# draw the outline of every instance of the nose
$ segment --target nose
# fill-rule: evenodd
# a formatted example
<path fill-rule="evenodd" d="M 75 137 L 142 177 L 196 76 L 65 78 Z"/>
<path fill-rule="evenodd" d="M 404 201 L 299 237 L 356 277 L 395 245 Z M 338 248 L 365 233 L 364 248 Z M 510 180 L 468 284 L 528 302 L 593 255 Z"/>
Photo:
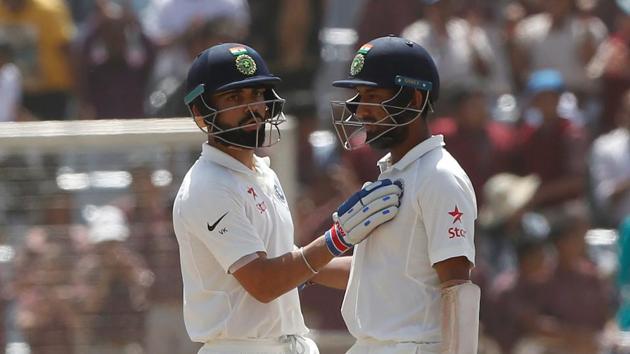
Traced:
<path fill-rule="evenodd" d="M 370 117 L 374 116 L 374 109 L 375 107 L 368 105 L 362 104 L 358 104 L 355 111 L 355 115 L 359 120 L 364 121 L 366 117 Z"/>
<path fill-rule="evenodd" d="M 248 105 L 248 106 L 251 111 L 260 115 L 260 117 L 265 117 L 267 108 L 266 104 L 263 102 L 252 102 L 252 103 Z"/>

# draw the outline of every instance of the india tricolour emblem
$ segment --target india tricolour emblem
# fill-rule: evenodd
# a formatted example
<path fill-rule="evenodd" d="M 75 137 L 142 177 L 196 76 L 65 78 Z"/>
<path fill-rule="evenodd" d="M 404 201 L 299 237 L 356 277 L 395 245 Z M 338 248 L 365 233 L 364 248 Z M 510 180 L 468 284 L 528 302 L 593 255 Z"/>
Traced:
<path fill-rule="evenodd" d="M 257 68 L 256 64 L 252 57 L 246 54 L 240 54 L 235 60 L 238 71 L 245 75 L 252 75 L 256 72 Z"/>

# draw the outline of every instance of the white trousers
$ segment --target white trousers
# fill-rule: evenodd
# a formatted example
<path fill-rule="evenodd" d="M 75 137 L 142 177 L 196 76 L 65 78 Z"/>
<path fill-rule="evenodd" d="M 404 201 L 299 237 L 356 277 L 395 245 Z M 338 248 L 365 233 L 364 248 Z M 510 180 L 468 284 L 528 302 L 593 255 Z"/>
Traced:
<path fill-rule="evenodd" d="M 297 336 L 285 336 L 276 340 L 272 339 L 250 340 L 217 340 L 208 342 L 199 350 L 198 354 L 319 354 L 319 351 L 314 341 L 308 338 Z"/>
<path fill-rule="evenodd" d="M 345 354 L 440 354 L 440 343 L 426 343 L 404 342 L 385 341 L 367 340 L 358 340 Z"/>

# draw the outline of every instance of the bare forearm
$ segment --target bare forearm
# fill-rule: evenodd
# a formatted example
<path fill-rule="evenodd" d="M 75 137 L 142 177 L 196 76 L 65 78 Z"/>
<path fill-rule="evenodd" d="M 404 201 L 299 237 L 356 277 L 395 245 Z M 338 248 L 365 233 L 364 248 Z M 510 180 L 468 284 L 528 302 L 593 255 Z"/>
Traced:
<path fill-rule="evenodd" d="M 332 288 L 345 290 L 347 286 L 351 265 L 352 257 L 350 256 L 336 258 L 334 259 L 320 270 L 311 280 L 312 282 Z"/>
<path fill-rule="evenodd" d="M 333 259 L 333 255 L 327 250 L 323 237 L 319 238 L 303 248 L 304 259 L 298 250 L 286 253 L 278 257 L 268 258 L 263 254 L 258 258 L 235 272 L 234 275 L 252 296 L 262 302 L 269 302 L 309 280 L 315 275 L 311 269 L 318 271 Z"/>
<path fill-rule="evenodd" d="M 535 207 L 558 201 L 560 201 L 580 196 L 584 192 L 585 184 L 584 178 L 580 176 L 569 178 L 564 178 L 548 182 L 541 186 L 532 200 L 531 206 Z"/>

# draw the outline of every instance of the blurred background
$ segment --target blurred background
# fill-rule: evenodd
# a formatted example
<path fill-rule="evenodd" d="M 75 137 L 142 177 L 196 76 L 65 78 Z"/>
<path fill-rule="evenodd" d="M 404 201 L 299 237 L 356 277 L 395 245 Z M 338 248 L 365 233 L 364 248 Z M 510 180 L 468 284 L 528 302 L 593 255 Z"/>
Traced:
<path fill-rule="evenodd" d="M 198 155 L 204 137 L 189 118 L 183 102 L 185 76 L 192 59 L 204 48 L 222 42 L 243 42 L 257 49 L 282 81 L 276 91 L 287 100 L 282 143 L 259 154 L 270 154 L 292 205 L 297 245 L 307 244 L 329 227 L 331 212 L 365 181 L 377 178 L 379 153 L 366 147 L 349 153 L 340 147 L 331 123 L 329 100 L 348 98 L 351 93 L 331 87 L 331 81 L 345 77 L 357 47 L 374 38 L 389 34 L 399 34 L 428 48 L 440 69 L 442 92 L 429 122 L 435 134 L 444 134 L 447 147 L 466 170 L 475 188 L 480 212 L 476 229 L 477 257 L 473 278 L 482 288 L 480 353 L 611 353 L 630 353 L 630 0 L 29 0 L 0 0 L 0 349 L 10 353 L 195 353 L 199 346 L 189 342 L 183 326 L 179 254 L 171 223 L 171 204 L 183 175 Z M 306 321 L 323 354 L 343 353 L 352 343 L 339 313 L 343 292 L 312 286 L 300 292 Z"/>

